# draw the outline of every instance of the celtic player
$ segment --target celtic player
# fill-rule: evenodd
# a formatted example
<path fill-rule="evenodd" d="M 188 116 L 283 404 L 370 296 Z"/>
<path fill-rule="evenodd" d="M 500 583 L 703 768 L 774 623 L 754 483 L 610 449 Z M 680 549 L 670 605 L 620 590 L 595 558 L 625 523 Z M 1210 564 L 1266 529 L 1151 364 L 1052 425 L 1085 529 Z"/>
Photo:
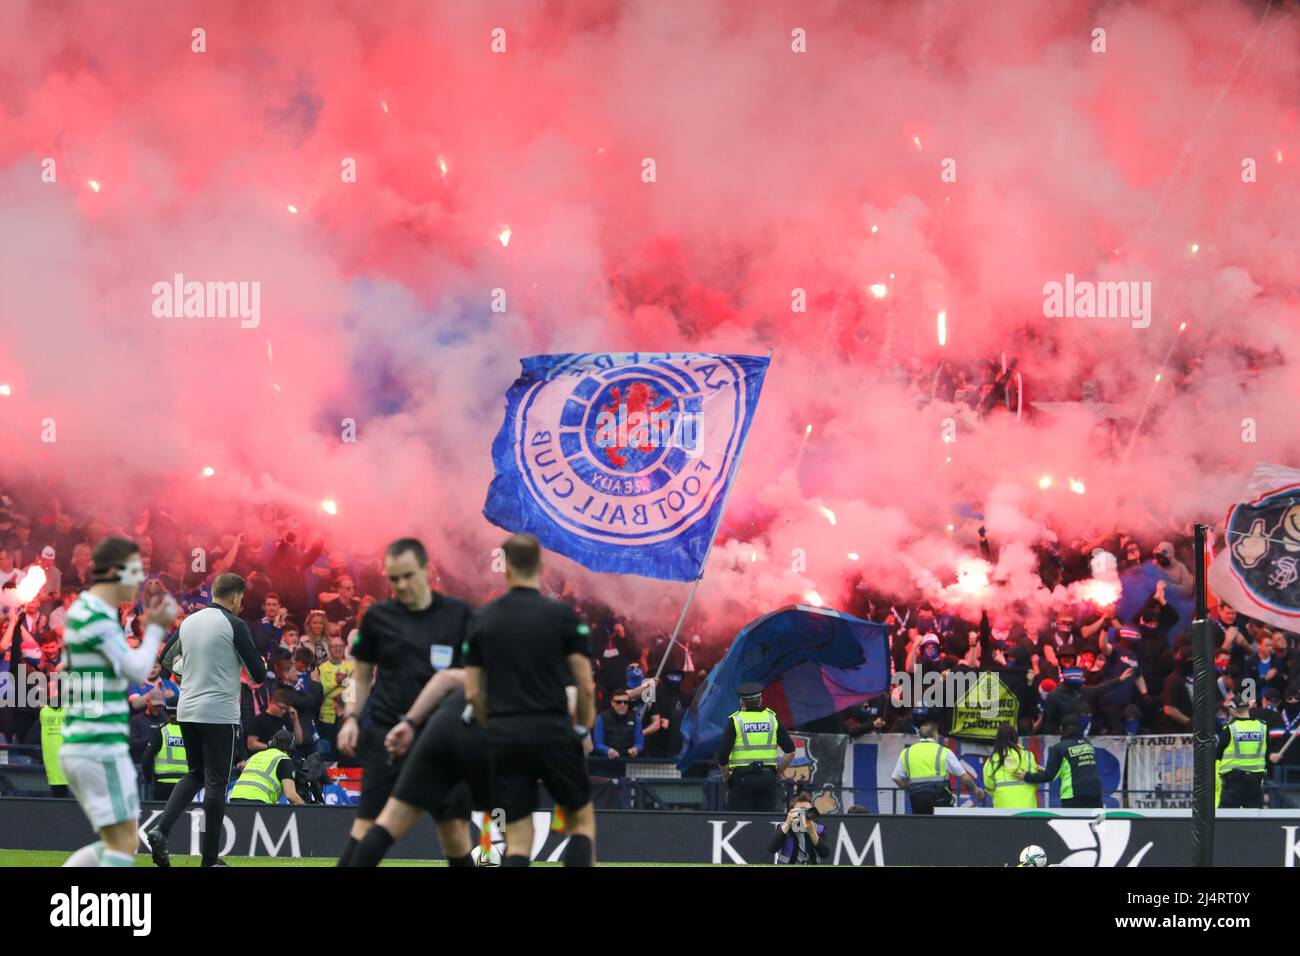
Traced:
<path fill-rule="evenodd" d="M 63 866 L 132 866 L 137 843 L 138 796 L 135 770 L 128 750 L 128 684 L 145 681 L 155 661 L 166 630 L 178 611 L 169 594 L 148 609 L 146 630 L 140 647 L 129 649 L 118 616 L 118 605 L 134 600 L 145 577 L 138 547 L 125 537 L 108 536 L 92 552 L 93 585 L 69 607 L 65 628 L 65 666 L 71 682 L 59 759 L 70 789 L 101 839 L 72 853 Z M 102 686 L 102 693 L 92 697 L 86 689 Z"/>

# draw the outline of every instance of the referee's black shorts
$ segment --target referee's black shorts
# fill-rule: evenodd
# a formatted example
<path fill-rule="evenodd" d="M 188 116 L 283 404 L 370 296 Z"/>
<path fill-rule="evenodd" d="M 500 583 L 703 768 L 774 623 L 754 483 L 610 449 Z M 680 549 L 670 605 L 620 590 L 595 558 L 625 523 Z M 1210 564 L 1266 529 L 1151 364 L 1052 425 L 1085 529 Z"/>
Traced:
<path fill-rule="evenodd" d="M 562 732 L 543 742 L 513 742 L 497 741 L 489 744 L 492 807 L 503 809 L 507 823 L 524 818 L 539 807 L 538 781 L 545 786 L 555 804 L 569 811 L 583 807 L 591 801 L 591 790 L 580 738 L 571 732 Z"/>
<path fill-rule="evenodd" d="M 393 791 L 403 767 L 404 759 L 390 757 L 384 746 L 384 740 L 390 728 L 367 720 L 361 726 L 357 752 L 363 775 L 357 809 L 358 818 L 366 820 L 376 819 Z"/>
<path fill-rule="evenodd" d="M 491 796 L 487 742 L 483 729 L 477 721 L 465 724 L 457 711 L 438 710 L 420 733 L 407 757 L 392 793 L 392 797 L 431 813 L 438 823 L 469 818 L 473 809 L 489 810 Z"/>

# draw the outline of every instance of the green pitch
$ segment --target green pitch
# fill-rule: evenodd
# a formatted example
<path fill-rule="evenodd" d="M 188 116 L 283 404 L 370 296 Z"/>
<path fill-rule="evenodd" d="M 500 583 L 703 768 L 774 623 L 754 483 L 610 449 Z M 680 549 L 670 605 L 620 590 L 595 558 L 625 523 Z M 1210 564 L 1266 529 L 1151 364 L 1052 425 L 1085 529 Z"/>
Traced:
<path fill-rule="evenodd" d="M 0 867 L 60 867 L 70 854 L 60 851 L 0 850 Z M 231 857 L 224 860 L 233 867 L 331 867 L 335 865 L 336 859 L 320 857 L 316 858 Z M 445 867 L 445 861 L 413 860 L 385 860 L 381 866 L 412 867 Z M 172 854 L 173 867 L 199 867 L 199 857 Z M 604 866 L 706 866 L 710 864 L 624 863 L 602 864 Z M 136 854 L 136 867 L 154 867 L 148 854 Z M 559 866 L 553 863 L 535 863 L 534 866 Z"/>

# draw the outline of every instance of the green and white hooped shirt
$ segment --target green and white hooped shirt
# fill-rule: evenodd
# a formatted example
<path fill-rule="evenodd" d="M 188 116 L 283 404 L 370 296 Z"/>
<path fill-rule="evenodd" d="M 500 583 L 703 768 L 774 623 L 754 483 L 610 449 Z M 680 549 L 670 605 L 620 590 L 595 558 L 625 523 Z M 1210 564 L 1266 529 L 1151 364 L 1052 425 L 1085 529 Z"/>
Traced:
<path fill-rule="evenodd" d="M 71 756 L 108 756 L 129 754 L 129 707 L 127 698 L 128 680 L 122 673 L 124 659 L 130 650 L 115 610 L 87 590 L 68 609 L 64 635 L 65 671 L 72 683 L 67 701 L 62 753 Z"/>

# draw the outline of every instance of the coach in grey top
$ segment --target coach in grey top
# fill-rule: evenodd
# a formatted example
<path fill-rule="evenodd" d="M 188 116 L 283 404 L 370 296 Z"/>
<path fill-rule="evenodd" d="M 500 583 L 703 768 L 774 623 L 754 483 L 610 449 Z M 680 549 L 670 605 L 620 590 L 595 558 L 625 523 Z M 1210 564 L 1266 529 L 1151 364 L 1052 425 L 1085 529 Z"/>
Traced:
<path fill-rule="evenodd" d="M 177 716 L 184 739 L 188 771 L 175 786 L 163 814 L 146 834 L 156 866 L 170 866 L 168 833 L 200 788 L 204 788 L 205 824 L 202 847 L 202 866 L 225 866 L 218 858 L 223 829 L 226 790 L 233 764 L 240 717 L 241 669 L 246 668 L 254 684 L 266 679 L 266 666 L 255 649 L 247 624 L 237 616 L 242 609 L 246 583 L 238 574 L 222 573 L 212 584 L 212 605 L 186 618 L 175 641 L 163 656 L 163 666 L 180 676 L 180 697 Z"/>
<path fill-rule="evenodd" d="M 256 650 L 247 624 L 233 612 L 241 609 L 243 595 L 240 591 L 237 604 L 225 605 L 215 595 L 211 605 L 186 618 L 182 623 L 177 639 L 168 653 L 174 655 L 170 662 L 164 657 L 164 665 L 171 669 L 176 657 L 181 658 L 180 675 L 183 688 L 178 705 L 177 718 L 180 723 L 194 723 L 231 725 L 240 723 L 241 670 L 246 667 L 255 683 L 265 679 L 265 664 Z"/>

